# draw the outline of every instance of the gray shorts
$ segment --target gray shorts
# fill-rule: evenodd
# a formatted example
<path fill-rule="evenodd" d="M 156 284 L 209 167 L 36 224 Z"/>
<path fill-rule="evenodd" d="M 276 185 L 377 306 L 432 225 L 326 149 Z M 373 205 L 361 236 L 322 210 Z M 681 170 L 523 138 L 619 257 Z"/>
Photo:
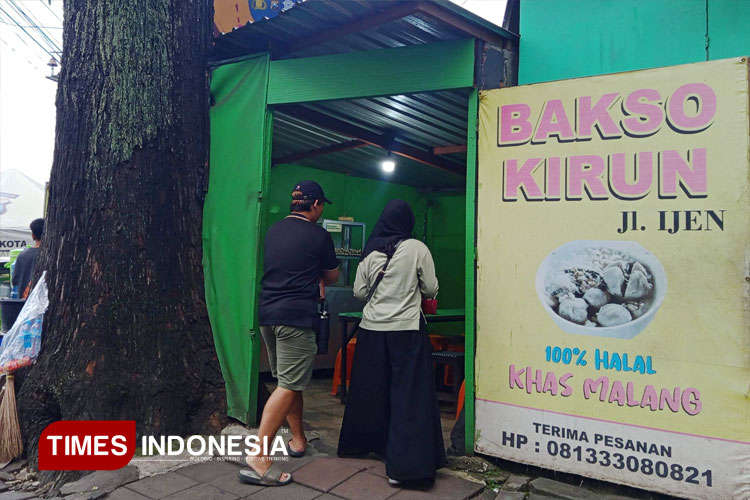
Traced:
<path fill-rule="evenodd" d="M 277 378 L 279 387 L 294 391 L 302 391 L 308 386 L 311 380 L 317 348 L 315 337 L 315 331 L 311 328 L 282 325 L 267 325 L 259 327 L 266 346 L 269 362 L 273 376 Z"/>

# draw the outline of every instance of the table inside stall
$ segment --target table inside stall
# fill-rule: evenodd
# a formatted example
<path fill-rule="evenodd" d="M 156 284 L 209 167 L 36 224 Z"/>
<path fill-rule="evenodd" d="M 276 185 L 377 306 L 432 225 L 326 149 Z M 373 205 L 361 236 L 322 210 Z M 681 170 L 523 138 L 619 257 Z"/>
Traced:
<path fill-rule="evenodd" d="M 342 340 L 341 344 L 340 395 L 341 403 L 345 403 L 346 397 L 347 351 L 348 342 L 356 335 L 357 328 L 362 318 L 362 312 L 347 312 L 339 314 L 339 318 Z M 438 309 L 437 314 L 429 314 L 425 315 L 426 320 L 428 325 L 438 323 L 464 322 L 465 318 L 465 309 Z M 463 333 L 458 333 L 453 335 L 444 333 L 440 336 L 453 337 L 458 337 L 463 335 Z M 353 325 L 351 329 L 349 325 Z"/>

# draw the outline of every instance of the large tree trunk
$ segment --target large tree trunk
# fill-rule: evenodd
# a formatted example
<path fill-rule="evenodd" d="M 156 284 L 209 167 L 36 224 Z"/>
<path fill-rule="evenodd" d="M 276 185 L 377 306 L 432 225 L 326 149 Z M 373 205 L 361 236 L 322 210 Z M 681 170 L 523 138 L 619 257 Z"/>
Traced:
<path fill-rule="evenodd" d="M 57 99 L 57 124 L 47 220 L 38 270 L 46 270 L 51 303 L 44 321 L 42 353 L 26 379 L 18 397 L 21 423 L 29 458 L 35 462 L 37 439 L 46 425 L 58 419 L 135 419 L 138 433 L 181 434 L 219 431 L 225 416 L 225 393 L 205 307 L 201 254 L 202 187 L 207 174 L 209 101 L 206 65 L 211 42 L 212 0 L 65 0 L 64 49 Z"/>

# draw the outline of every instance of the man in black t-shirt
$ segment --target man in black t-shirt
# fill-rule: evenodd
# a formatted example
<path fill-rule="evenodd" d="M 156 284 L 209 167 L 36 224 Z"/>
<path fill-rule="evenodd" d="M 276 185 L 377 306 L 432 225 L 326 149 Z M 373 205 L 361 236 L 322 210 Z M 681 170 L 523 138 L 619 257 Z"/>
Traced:
<path fill-rule="evenodd" d="M 266 235 L 264 247 L 264 267 L 259 304 L 259 322 L 273 375 L 278 378 L 278 385 L 265 405 L 258 432 L 261 444 L 265 436 L 271 441 L 286 418 L 293 436 L 287 445 L 290 456 L 304 456 L 307 442 L 302 425 L 303 391 L 310 382 L 317 348 L 314 327 L 317 320 L 317 304 L 320 297 L 320 286 L 334 283 L 338 278 L 338 264 L 331 235 L 316 223 L 322 214 L 324 203 L 330 203 L 319 184 L 313 181 L 301 181 L 293 188 L 290 215 L 270 227 Z M 286 484 L 291 481 L 291 475 L 283 473 L 262 455 L 246 459 L 252 470 L 241 470 L 240 479 L 245 482 L 257 484 Z"/>
<path fill-rule="evenodd" d="M 12 285 L 18 289 L 18 297 L 22 299 L 27 299 L 33 287 L 32 277 L 34 272 L 36 260 L 40 250 L 42 234 L 44 226 L 44 219 L 40 218 L 33 220 L 30 224 L 34 246 L 28 247 L 21 252 L 16 259 L 13 270 Z"/>

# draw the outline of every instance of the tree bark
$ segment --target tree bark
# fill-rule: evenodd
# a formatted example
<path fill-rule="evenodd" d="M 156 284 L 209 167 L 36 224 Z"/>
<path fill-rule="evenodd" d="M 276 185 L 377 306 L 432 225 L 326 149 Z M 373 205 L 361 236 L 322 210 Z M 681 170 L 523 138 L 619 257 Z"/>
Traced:
<path fill-rule="evenodd" d="M 56 135 L 46 226 L 37 270 L 47 270 L 50 305 L 44 321 L 42 349 L 18 396 L 19 410 L 27 455 L 35 463 L 37 439 L 46 425 L 57 420 L 123 419 L 136 421 L 138 435 L 218 432 L 225 419 L 225 393 L 206 310 L 201 262 L 202 189 L 207 175 L 209 98 L 206 65 L 211 44 L 212 0 L 66 0 L 64 8 L 64 49 L 58 89 Z"/>

